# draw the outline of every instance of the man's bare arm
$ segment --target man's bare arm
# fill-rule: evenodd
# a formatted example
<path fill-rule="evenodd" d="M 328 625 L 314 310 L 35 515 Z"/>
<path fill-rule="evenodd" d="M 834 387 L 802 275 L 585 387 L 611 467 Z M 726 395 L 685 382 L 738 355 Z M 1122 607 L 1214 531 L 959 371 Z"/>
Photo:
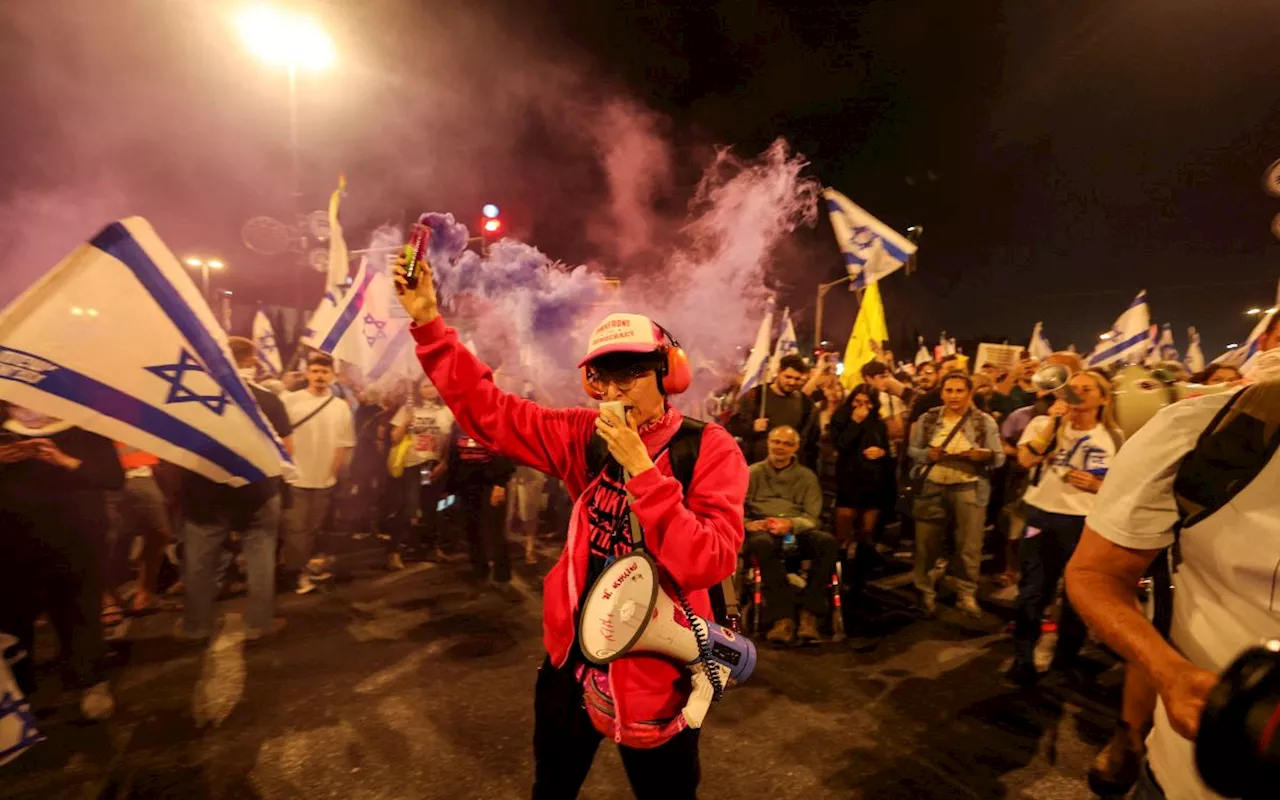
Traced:
<path fill-rule="evenodd" d="M 1216 682 L 1216 675 L 1192 664 L 1172 647 L 1139 610 L 1134 601 L 1139 581 L 1160 550 L 1136 550 L 1116 545 L 1086 525 L 1080 542 L 1066 569 L 1066 590 L 1071 603 L 1093 633 L 1122 655 L 1126 661 L 1140 665 L 1152 678 L 1165 704 L 1172 726 L 1181 736 L 1194 741 L 1206 695 Z"/>

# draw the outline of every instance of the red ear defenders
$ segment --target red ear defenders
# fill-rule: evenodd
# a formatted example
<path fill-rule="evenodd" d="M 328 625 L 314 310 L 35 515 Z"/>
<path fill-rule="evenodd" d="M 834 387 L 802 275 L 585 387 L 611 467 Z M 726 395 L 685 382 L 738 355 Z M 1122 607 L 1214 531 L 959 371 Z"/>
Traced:
<path fill-rule="evenodd" d="M 673 335 L 659 324 L 655 322 L 655 326 L 663 335 L 667 343 L 659 347 L 657 352 L 664 356 L 656 374 L 659 391 L 664 395 L 672 395 L 682 393 L 688 389 L 692 380 L 692 370 L 688 356 Z M 588 381 L 589 364 L 581 369 L 584 391 L 593 399 L 599 400 L 603 397 L 591 388 Z"/>

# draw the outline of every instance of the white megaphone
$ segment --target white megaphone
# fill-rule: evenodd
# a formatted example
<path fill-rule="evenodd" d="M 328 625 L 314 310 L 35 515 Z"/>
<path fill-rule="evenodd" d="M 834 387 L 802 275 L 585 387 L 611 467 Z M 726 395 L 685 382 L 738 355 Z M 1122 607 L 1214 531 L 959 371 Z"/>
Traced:
<path fill-rule="evenodd" d="M 751 676 L 757 657 L 756 648 L 751 641 L 731 630 L 693 614 L 691 609 L 682 609 L 660 588 L 656 563 L 642 550 L 620 558 L 607 568 L 591 588 L 583 605 L 578 627 L 581 650 L 589 660 L 598 665 L 605 665 L 633 651 L 656 652 L 672 658 L 689 667 L 693 673 L 693 692 L 682 714 L 690 727 L 700 727 L 711 704 L 729 683 L 741 684 Z"/>

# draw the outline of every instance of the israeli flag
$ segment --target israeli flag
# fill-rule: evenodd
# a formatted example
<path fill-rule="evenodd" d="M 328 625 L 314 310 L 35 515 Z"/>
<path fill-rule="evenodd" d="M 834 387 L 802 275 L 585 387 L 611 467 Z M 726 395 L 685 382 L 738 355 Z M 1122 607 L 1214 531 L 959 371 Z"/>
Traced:
<path fill-rule="evenodd" d="M 416 359 L 408 320 L 401 314 L 393 313 L 394 291 L 389 272 L 372 268 L 367 260 L 362 260 L 359 270 L 345 295 L 338 297 L 332 289 L 325 295 L 309 323 L 301 341 L 305 345 L 324 352 L 359 369 L 364 381 L 371 381 L 393 372 L 413 378 L 421 375 L 421 368 Z"/>
<path fill-rule="evenodd" d="M 770 342 L 773 324 L 773 301 L 770 300 L 767 312 L 761 322 L 754 345 L 751 350 L 744 370 L 742 384 L 739 391 L 739 396 L 743 395 L 760 384 L 764 380 L 770 357 Z"/>
<path fill-rule="evenodd" d="M 1202 371 L 1206 365 L 1200 341 L 1200 337 L 1195 327 L 1188 327 L 1188 336 L 1189 342 L 1184 363 L 1193 374 Z"/>
<path fill-rule="evenodd" d="M 1054 352 L 1049 342 L 1043 333 L 1043 322 L 1037 322 L 1034 327 L 1027 349 L 1030 356 L 1035 359 L 1042 360 L 1048 357 Z"/>
<path fill-rule="evenodd" d="M 1280 304 L 1280 285 L 1278 285 L 1276 305 L 1266 311 L 1250 333 L 1247 339 L 1239 347 L 1229 350 L 1217 358 L 1213 363 L 1221 363 L 1235 367 L 1246 374 L 1251 370 L 1253 363 L 1261 350 L 1261 338 L 1268 329 L 1277 312 L 1277 308 Z"/>
<path fill-rule="evenodd" d="M 1164 323 L 1161 327 L 1158 339 L 1145 360 L 1148 365 L 1153 365 L 1163 361 L 1180 361 L 1180 356 L 1176 348 L 1170 324 Z"/>
<path fill-rule="evenodd" d="M 916 245 L 833 189 L 825 187 L 823 194 L 838 244 L 843 254 L 846 267 L 851 277 L 850 289 L 862 289 L 870 282 L 877 281 L 901 267 L 918 250 Z"/>
<path fill-rule="evenodd" d="M 259 307 L 254 318 L 252 328 L 252 337 L 256 347 L 258 359 L 265 369 L 274 377 L 279 377 L 283 371 L 282 361 L 279 346 L 271 323 L 263 310 Z"/>
<path fill-rule="evenodd" d="M 923 336 L 918 336 L 918 349 L 914 361 L 915 367 L 925 363 L 933 362 L 933 356 L 926 344 Z"/>
<path fill-rule="evenodd" d="M 1087 359 L 1088 368 L 1096 368 L 1118 363 L 1126 364 L 1141 363 L 1145 358 L 1154 342 L 1150 327 L 1150 315 L 1144 289 L 1135 298 L 1127 309 L 1119 316 L 1106 336 L 1098 345 Z"/>
<path fill-rule="evenodd" d="M 217 319 L 185 270 L 144 219 L 135 217 L 111 224 L 75 250 L 0 314 L 0 398 L 53 416 L 106 437 L 149 452 L 220 483 L 240 485 L 279 475 L 290 459 L 238 374 Z"/>
<path fill-rule="evenodd" d="M 777 375 L 781 359 L 787 355 L 799 352 L 798 340 L 789 313 L 789 307 L 784 309 L 784 314 L 780 332 L 774 348 L 773 354 L 769 364 L 768 375 L 772 377 Z"/>

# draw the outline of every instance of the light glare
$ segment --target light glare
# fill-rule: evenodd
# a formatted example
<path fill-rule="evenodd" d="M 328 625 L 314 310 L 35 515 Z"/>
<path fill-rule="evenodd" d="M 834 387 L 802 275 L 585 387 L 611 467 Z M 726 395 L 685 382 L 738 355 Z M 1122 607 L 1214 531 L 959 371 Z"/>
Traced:
<path fill-rule="evenodd" d="M 203 263 L 201 259 L 194 257 L 189 257 L 185 259 L 185 263 L 189 266 L 194 267 L 199 267 L 203 265 Z"/>
<path fill-rule="evenodd" d="M 483 206 L 482 211 L 484 217 L 491 219 L 497 218 L 499 215 L 499 208 L 494 204 L 487 204 Z"/>
<path fill-rule="evenodd" d="M 224 265 L 222 261 L 217 259 L 212 259 L 207 262 L 208 267 L 212 269 L 221 269 Z"/>
<path fill-rule="evenodd" d="M 333 45 L 328 35 L 313 18 L 296 12 L 284 11 L 264 5 L 257 5 L 243 10 L 236 16 L 236 25 L 245 44 L 253 54 L 268 64 L 284 66 L 294 66 L 317 71 L 330 67 L 335 59 Z"/>

